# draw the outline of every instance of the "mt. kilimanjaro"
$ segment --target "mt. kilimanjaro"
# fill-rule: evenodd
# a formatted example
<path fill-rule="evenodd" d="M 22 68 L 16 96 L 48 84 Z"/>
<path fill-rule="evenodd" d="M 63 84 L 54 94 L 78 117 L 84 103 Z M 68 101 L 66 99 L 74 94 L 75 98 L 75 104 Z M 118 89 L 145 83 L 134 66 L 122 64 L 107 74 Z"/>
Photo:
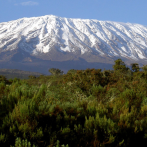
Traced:
<path fill-rule="evenodd" d="M 128 64 L 136 62 L 142 64 L 146 64 L 147 58 L 147 27 L 142 25 L 136 24 L 126 23 L 122 23 L 107 21 L 103 21 L 84 19 L 79 19 L 63 18 L 51 15 L 47 15 L 47 16 L 17 19 L 13 21 L 0 23 L 0 68 L 17 68 L 23 70 L 38 71 L 36 72 L 48 73 L 48 69 L 53 67 L 61 69 L 65 71 L 75 68 L 75 69 L 98 68 L 109 68 L 113 64 L 115 59 L 121 58 L 124 62 Z"/>

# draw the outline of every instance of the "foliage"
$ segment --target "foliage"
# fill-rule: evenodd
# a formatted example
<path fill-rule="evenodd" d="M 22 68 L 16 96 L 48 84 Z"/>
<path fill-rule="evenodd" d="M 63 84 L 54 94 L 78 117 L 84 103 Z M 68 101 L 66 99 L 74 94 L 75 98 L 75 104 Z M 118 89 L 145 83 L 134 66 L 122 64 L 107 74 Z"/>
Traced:
<path fill-rule="evenodd" d="M 52 69 L 49 69 L 49 72 L 53 75 L 62 75 L 64 72 L 59 69 L 54 68 L 50 68 Z"/>
<path fill-rule="evenodd" d="M 113 66 L 114 71 L 118 71 L 123 72 L 127 71 L 128 69 L 125 64 L 121 59 L 117 59 L 116 61 L 115 59 L 115 64 Z"/>
<path fill-rule="evenodd" d="M 29 79 L 22 80 L 17 78 L 8 80 L 3 76 L 0 77 L 0 146 L 7 147 L 26 147 L 24 146 L 31 147 L 85 147 L 117 147 L 121 146 L 125 147 L 134 146 L 146 146 L 147 144 L 147 86 L 147 74 L 145 69 L 141 71 L 133 69 L 133 73 L 129 68 L 127 68 L 121 59 L 115 61 L 114 70 L 107 70 L 101 71 L 101 69 L 69 70 L 67 74 L 55 76 L 51 75 L 47 76 L 42 75 L 38 77 L 30 76 Z"/>
<path fill-rule="evenodd" d="M 37 76 L 31 75 L 29 75 L 29 79 L 35 79 L 36 77 Z"/>
<path fill-rule="evenodd" d="M 138 63 L 133 63 L 132 65 L 131 63 L 131 68 L 133 72 L 138 72 L 140 69 Z M 145 70 L 145 67 L 144 68 Z"/>
<path fill-rule="evenodd" d="M 141 68 L 143 71 L 147 71 L 147 65 L 143 65 L 143 67 Z"/>

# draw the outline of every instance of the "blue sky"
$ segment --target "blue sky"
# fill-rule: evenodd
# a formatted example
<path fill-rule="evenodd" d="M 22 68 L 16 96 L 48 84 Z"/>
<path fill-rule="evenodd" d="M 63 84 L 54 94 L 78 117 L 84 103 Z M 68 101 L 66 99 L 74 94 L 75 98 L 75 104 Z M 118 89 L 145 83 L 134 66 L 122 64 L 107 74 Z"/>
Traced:
<path fill-rule="evenodd" d="M 147 25 L 147 0 L 0 0 L 0 22 L 5 22 L 25 17 L 33 17 L 47 15 L 54 15 L 62 17 L 73 18 L 93 19 L 102 20 L 106 20 L 119 22 L 123 22 L 138 23 L 143 25 Z"/>

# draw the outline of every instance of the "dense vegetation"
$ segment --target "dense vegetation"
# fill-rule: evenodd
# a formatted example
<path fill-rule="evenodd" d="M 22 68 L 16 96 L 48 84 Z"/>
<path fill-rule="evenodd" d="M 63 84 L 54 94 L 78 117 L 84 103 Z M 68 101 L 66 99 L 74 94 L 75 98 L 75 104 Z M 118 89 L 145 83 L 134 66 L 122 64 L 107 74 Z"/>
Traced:
<path fill-rule="evenodd" d="M 0 146 L 7 147 L 84 147 L 114 147 L 147 146 L 147 66 L 143 66 L 141 72 L 137 63 L 132 64 L 130 70 L 121 59 L 117 59 L 113 67 L 115 70 L 106 70 L 102 71 L 99 69 L 73 70 L 69 70 L 67 74 L 61 75 L 57 74 L 48 76 L 31 77 L 26 80 L 22 80 L 18 79 L 8 80 L 2 76 L 0 78 Z"/>

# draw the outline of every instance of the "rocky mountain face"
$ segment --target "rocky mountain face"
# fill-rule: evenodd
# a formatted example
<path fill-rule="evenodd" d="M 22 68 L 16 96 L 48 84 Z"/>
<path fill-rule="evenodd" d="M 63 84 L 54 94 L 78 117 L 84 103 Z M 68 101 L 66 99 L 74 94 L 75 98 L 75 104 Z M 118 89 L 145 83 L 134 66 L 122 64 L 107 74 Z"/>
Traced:
<path fill-rule="evenodd" d="M 46 16 L 29 18 L 24 18 L 8 22 L 0 23 L 0 68 L 17 68 L 23 70 L 28 70 L 44 73 L 48 73 L 48 69 L 53 67 L 62 69 L 66 72 L 67 70 L 75 68 L 75 69 L 96 68 L 111 68 L 111 66 L 114 62 L 115 59 L 120 58 L 128 64 L 132 63 L 137 62 L 141 64 L 145 64 L 147 60 L 147 27 L 139 24 L 122 23 L 107 21 L 103 21 L 84 19 L 77 19 L 63 18 L 51 15 Z"/>

